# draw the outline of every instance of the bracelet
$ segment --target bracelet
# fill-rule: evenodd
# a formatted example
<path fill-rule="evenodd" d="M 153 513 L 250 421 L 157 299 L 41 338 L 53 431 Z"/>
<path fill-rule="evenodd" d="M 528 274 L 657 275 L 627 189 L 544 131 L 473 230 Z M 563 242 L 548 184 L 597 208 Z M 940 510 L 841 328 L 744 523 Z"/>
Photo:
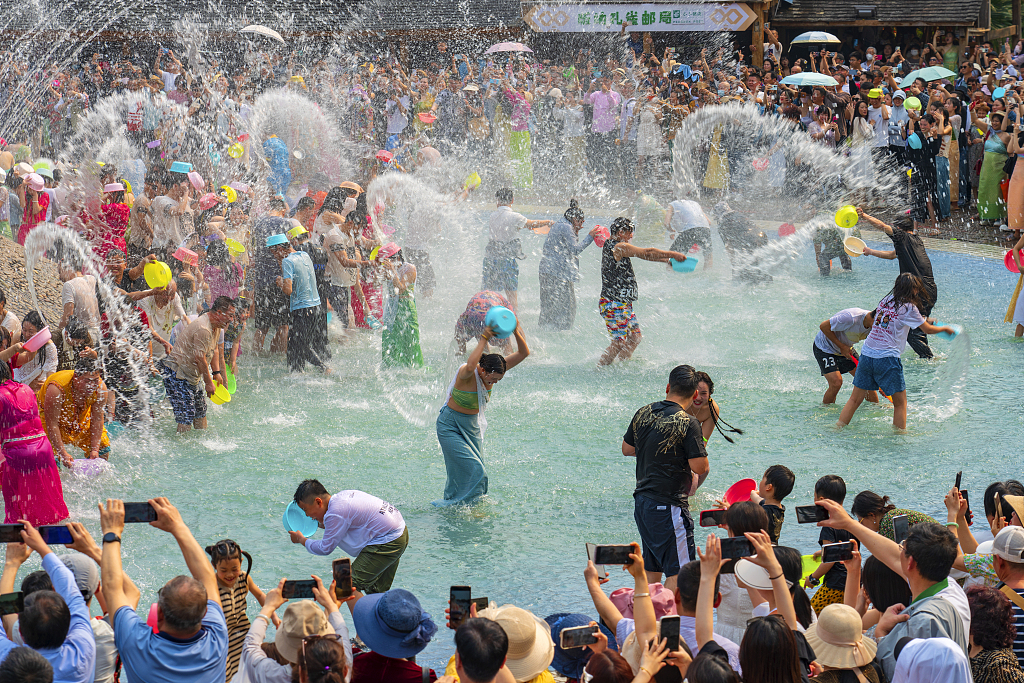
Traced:
<path fill-rule="evenodd" d="M 945 525 L 947 527 L 958 528 L 959 526 L 958 522 L 946 522 Z"/>
<path fill-rule="evenodd" d="M 256 615 L 256 619 L 262 618 L 266 621 L 268 625 L 271 625 L 271 619 L 265 615 L 261 613 Z"/>
<path fill-rule="evenodd" d="M 777 579 L 782 578 L 784 575 L 784 571 L 777 576 L 773 577 L 769 577 L 770 580 L 773 581 Z"/>
<path fill-rule="evenodd" d="M 650 593 L 648 592 L 646 593 L 634 593 L 634 599 L 637 598 L 646 597 L 650 597 Z"/>

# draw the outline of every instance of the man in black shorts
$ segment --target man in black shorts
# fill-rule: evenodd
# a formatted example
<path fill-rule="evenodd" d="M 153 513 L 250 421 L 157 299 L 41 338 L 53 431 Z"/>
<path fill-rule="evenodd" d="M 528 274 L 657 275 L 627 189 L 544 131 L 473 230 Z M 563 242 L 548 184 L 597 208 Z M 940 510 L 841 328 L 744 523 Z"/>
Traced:
<path fill-rule="evenodd" d="M 671 371 L 666 389 L 666 399 L 643 407 L 636 412 L 623 438 L 622 455 L 637 458 L 636 471 L 637 484 L 634 493 L 634 516 L 642 541 L 644 562 L 649 582 L 659 582 L 665 573 L 664 587 L 674 590 L 680 567 L 695 558 L 693 523 L 688 506 L 688 496 L 709 474 L 709 464 L 699 422 L 685 412 L 697 394 L 698 377 L 694 367 L 681 364 Z"/>
<path fill-rule="evenodd" d="M 819 366 L 822 375 L 829 384 L 823 399 L 824 404 L 833 404 L 843 383 L 842 375 L 847 373 L 854 377 L 858 357 L 856 351 L 852 348 L 854 344 L 865 339 L 870 332 L 874 319 L 874 312 L 856 308 L 849 308 L 841 311 L 821 323 L 812 347 L 812 353 Z M 866 398 L 871 402 L 877 402 L 877 394 L 871 391 Z"/>
<path fill-rule="evenodd" d="M 275 328 L 276 332 L 270 347 L 271 352 L 286 352 L 288 328 L 290 320 L 290 299 L 275 285 L 275 278 L 281 274 L 280 266 L 266 245 L 266 237 L 286 232 L 290 225 L 284 215 L 286 208 L 282 200 L 275 198 L 270 201 L 269 214 L 256 221 L 252 233 L 250 258 L 251 266 L 247 271 L 250 281 L 247 288 L 253 292 L 255 332 L 253 342 L 253 353 L 262 353 L 265 337 L 270 328 Z"/>

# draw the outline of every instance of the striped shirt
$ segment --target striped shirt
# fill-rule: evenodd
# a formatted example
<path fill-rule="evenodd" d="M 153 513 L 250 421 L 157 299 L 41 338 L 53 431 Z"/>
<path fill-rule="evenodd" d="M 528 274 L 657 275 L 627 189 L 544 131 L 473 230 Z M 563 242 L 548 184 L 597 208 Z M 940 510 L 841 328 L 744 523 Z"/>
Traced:
<path fill-rule="evenodd" d="M 1013 644 L 1013 650 L 1019 661 L 1022 667 L 1024 667 L 1024 611 L 1018 606 L 1011 601 L 1011 603 L 1015 618 L 1016 634 Z M 1024 588 L 1014 589 L 1017 594 L 1024 598 Z M 998 586 L 1001 590 L 1004 584 L 1000 583 Z"/>

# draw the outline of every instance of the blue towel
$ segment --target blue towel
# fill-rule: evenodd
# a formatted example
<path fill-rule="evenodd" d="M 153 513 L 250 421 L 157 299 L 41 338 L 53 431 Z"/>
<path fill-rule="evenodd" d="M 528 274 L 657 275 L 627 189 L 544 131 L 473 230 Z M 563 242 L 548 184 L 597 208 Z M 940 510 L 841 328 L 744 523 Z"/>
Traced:
<path fill-rule="evenodd" d="M 443 500 L 432 502 L 436 506 L 447 506 L 470 502 L 487 493 L 488 482 L 482 459 L 482 440 L 477 415 L 467 415 L 454 411 L 446 405 L 441 410 L 436 422 L 437 437 L 444 455 L 447 477 Z"/>

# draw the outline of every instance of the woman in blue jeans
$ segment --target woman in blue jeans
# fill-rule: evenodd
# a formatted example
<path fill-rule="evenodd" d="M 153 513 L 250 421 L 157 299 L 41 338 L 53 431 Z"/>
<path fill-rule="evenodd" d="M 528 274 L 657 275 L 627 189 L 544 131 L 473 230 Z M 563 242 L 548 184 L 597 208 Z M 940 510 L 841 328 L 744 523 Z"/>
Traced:
<path fill-rule="evenodd" d="M 939 152 L 935 158 L 936 174 L 936 182 L 934 192 L 934 203 L 937 220 L 945 220 L 949 218 L 951 213 L 951 196 L 949 158 L 949 151 L 952 140 L 952 129 L 948 114 L 940 102 L 934 102 L 929 105 L 929 112 L 936 118 L 936 133 L 941 136 L 941 144 Z"/>

